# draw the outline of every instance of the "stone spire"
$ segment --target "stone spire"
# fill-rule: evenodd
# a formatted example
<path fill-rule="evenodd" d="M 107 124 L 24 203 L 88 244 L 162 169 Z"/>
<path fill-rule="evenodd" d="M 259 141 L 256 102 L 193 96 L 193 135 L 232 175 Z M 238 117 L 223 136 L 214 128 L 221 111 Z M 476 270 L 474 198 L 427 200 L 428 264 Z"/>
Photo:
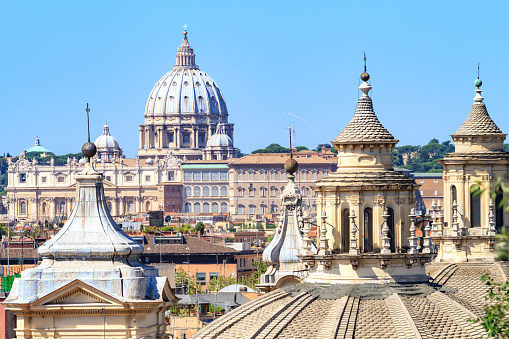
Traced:
<path fill-rule="evenodd" d="M 259 287 L 263 290 L 271 290 L 276 286 L 278 281 L 284 277 L 292 276 L 297 280 L 304 278 L 305 268 L 298 256 L 306 254 L 310 251 L 316 254 L 316 246 L 311 242 L 306 242 L 302 233 L 305 227 L 302 211 L 302 197 L 299 189 L 295 182 L 295 178 L 294 174 L 298 168 L 298 164 L 294 159 L 290 159 L 285 162 L 284 167 L 288 174 L 288 182 L 281 196 L 281 213 L 275 235 L 273 239 L 263 253 L 263 260 L 269 267 L 266 274 L 262 275 Z"/>
<path fill-rule="evenodd" d="M 363 94 L 358 100 L 356 112 L 350 122 L 338 136 L 333 143 L 367 142 L 380 141 L 386 141 L 397 142 L 391 134 L 379 121 L 373 109 L 373 105 L 372 100 L 368 94 L 372 88 L 368 81 L 370 77 L 368 73 L 364 71 L 361 76 L 363 82 L 359 87 Z"/>
<path fill-rule="evenodd" d="M 182 45 L 178 49 L 176 57 L 176 64 L 172 69 L 198 69 L 198 67 L 195 63 L 195 55 L 193 51 L 193 47 L 189 43 L 187 37 L 187 26 L 184 26 L 185 30 L 184 33 L 184 37 Z"/>

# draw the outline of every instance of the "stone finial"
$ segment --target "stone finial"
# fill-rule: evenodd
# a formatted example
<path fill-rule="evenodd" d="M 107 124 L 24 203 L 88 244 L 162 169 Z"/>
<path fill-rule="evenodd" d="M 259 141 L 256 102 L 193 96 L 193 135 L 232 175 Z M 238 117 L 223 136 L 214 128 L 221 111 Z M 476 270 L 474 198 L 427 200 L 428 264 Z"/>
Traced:
<path fill-rule="evenodd" d="M 457 209 L 458 205 L 456 200 L 454 200 L 452 204 L 452 225 L 453 235 L 457 236 L 460 235 L 460 231 L 458 219 L 458 211 Z"/>
<path fill-rule="evenodd" d="M 310 225 L 309 218 L 310 220 L 309 214 L 307 211 L 303 216 L 303 221 L 304 225 L 303 232 L 303 255 L 312 255 L 313 253 L 312 248 L 313 246 L 312 241 L 310 238 Z"/>
<path fill-rule="evenodd" d="M 386 208 L 383 215 L 381 216 L 384 218 L 384 222 L 382 228 L 382 247 L 381 254 L 391 254 L 389 232 L 388 219 L 390 216 L 387 208 Z"/>
<path fill-rule="evenodd" d="M 430 233 L 432 220 L 428 209 L 424 217 L 423 221 L 425 224 L 423 234 L 423 246 L 422 253 L 432 253 L 431 244 Z"/>
<path fill-rule="evenodd" d="M 494 211 L 495 205 L 492 199 L 490 197 L 489 206 L 489 212 L 488 217 L 489 221 L 488 223 L 489 227 L 488 234 L 490 236 L 495 236 L 496 232 L 495 224 L 496 226 L 495 220 L 495 216 Z"/>
<path fill-rule="evenodd" d="M 409 254 L 414 254 L 418 253 L 417 246 L 416 228 L 415 223 L 416 216 L 415 212 L 415 208 L 412 208 L 409 216 L 411 219 L 410 234 L 409 241 L 409 245 L 410 249 L 408 251 Z"/>
<path fill-rule="evenodd" d="M 325 211 L 324 211 L 321 217 L 322 221 L 322 224 L 320 230 L 320 242 L 319 253 L 320 255 L 324 255 L 329 254 L 329 251 L 327 235 L 326 221 L 327 217 Z"/>
<path fill-rule="evenodd" d="M 350 221 L 350 230 L 351 234 L 350 239 L 350 245 L 349 254 L 352 255 L 357 255 L 359 254 L 359 250 L 357 246 L 357 240 L 356 236 L 358 229 L 355 221 L 357 217 L 354 210 L 352 210 L 354 209 L 350 210 L 350 217 L 349 215 Z"/>

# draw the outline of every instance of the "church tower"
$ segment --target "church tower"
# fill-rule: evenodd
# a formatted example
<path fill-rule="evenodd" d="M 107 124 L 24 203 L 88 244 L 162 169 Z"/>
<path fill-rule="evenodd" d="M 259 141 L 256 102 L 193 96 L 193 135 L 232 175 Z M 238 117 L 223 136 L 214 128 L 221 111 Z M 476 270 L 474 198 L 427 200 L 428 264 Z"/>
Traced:
<path fill-rule="evenodd" d="M 437 261 L 449 260 L 464 261 L 494 259 L 493 245 L 495 232 L 508 225 L 509 219 L 503 208 L 499 206 L 502 196 L 500 183 L 509 184 L 509 153 L 503 151 L 503 143 L 506 137 L 494 122 L 489 115 L 481 93 L 482 80 L 475 80 L 476 92 L 470 113 L 465 121 L 452 137 L 455 145 L 455 152 L 445 156 L 441 163 L 444 168 L 444 229 L 434 233 L 434 242 L 439 244 L 439 249 Z M 480 191 L 475 191 L 478 186 Z M 489 192 L 495 192 L 494 196 Z"/>

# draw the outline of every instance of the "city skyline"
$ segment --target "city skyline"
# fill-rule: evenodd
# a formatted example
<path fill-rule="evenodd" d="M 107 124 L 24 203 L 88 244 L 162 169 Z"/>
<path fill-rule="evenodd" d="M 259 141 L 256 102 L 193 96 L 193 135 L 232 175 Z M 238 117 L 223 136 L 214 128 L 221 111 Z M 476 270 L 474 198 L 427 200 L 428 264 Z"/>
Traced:
<path fill-rule="evenodd" d="M 306 120 L 296 128 L 296 144 L 311 148 L 334 139 L 348 123 L 353 115 L 358 96 L 359 76 L 363 69 L 363 51 L 367 54 L 367 67 L 371 80 L 374 109 L 383 125 L 400 141 L 399 146 L 409 144 L 425 144 L 432 138 L 447 141 L 468 115 L 474 94 L 477 65 L 480 61 L 483 94 L 489 113 L 503 132 L 509 131 L 509 122 L 504 117 L 502 80 L 508 72 L 508 66 L 500 62 L 508 47 L 497 42 L 497 34 L 503 33 L 503 1 L 475 7 L 464 3 L 401 4 L 391 5 L 366 2 L 361 5 L 329 2 L 313 5 L 304 2 L 241 4 L 233 2 L 195 2 L 192 10 L 179 3 L 153 2 L 149 5 L 135 2 L 73 3 L 59 2 L 47 3 L 28 2 L 24 3 L 1 3 L 0 8 L 7 15 L 0 25 L 3 49 L 0 58 L 5 67 L 0 70 L 2 99 L 0 105 L 7 127 L 2 137 L 3 151 L 17 155 L 30 146 L 38 135 L 42 145 L 56 154 L 77 153 L 86 137 L 86 102 L 91 106 L 91 139 L 99 136 L 106 121 L 127 157 L 134 157 L 138 148 L 138 124 L 142 124 L 146 100 L 153 86 L 175 63 L 175 55 L 182 40 L 183 24 L 187 25 L 189 41 L 195 51 L 197 64 L 216 81 L 225 98 L 229 113 L 229 121 L 235 124 L 234 143 L 244 154 L 276 142 L 287 147 L 291 113 Z"/>

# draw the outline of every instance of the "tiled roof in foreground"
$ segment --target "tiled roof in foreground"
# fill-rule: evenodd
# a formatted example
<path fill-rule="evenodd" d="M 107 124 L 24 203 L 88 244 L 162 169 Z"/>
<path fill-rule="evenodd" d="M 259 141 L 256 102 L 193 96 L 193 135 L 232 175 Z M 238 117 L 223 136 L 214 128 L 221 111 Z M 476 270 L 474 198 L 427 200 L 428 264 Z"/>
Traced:
<path fill-rule="evenodd" d="M 309 339 L 348 338 L 477 338 L 486 336 L 481 324 L 467 321 L 483 315 L 485 302 L 484 297 L 487 288 L 479 279 L 485 272 L 489 272 L 496 281 L 507 280 L 507 266 L 499 263 L 483 263 L 475 264 L 430 264 L 429 271 L 434 279 L 434 283 L 412 284 L 316 284 L 304 283 L 281 288 L 258 298 L 228 313 L 199 331 L 193 338 L 274 338 L 289 339 L 304 338 Z"/>

